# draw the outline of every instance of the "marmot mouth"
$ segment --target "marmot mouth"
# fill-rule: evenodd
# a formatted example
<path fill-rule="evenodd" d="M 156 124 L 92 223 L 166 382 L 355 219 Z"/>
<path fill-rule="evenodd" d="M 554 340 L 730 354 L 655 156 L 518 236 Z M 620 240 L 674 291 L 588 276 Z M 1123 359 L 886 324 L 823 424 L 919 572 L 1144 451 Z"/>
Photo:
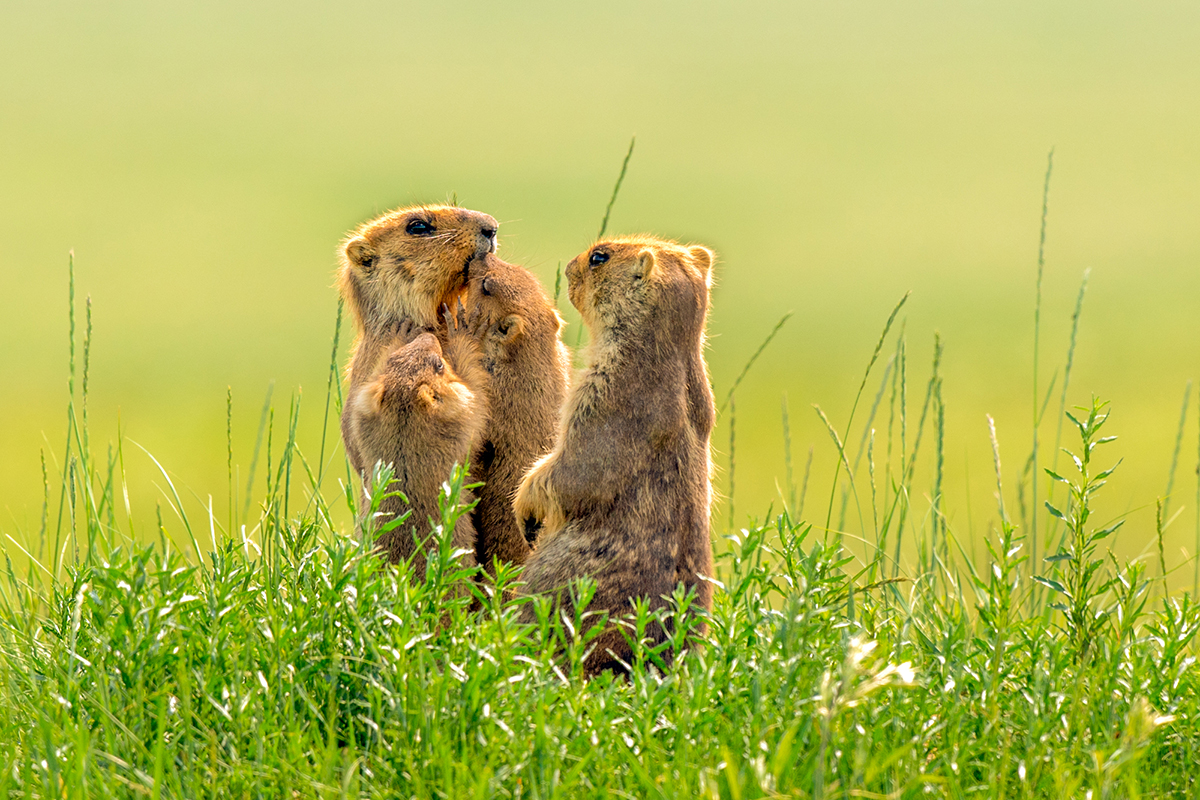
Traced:
<path fill-rule="evenodd" d="M 462 278 L 464 286 L 468 283 L 470 275 L 470 266 L 475 256 L 470 256 L 465 260 L 462 272 Z"/>

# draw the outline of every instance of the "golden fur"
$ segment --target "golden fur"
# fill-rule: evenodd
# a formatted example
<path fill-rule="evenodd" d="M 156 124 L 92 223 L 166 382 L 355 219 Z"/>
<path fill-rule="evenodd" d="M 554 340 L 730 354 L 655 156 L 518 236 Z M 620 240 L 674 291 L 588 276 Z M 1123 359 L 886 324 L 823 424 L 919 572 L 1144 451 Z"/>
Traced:
<path fill-rule="evenodd" d="M 394 210 L 359 226 L 346 237 L 341 249 L 341 261 L 337 284 L 358 333 L 348 368 L 349 386 L 345 406 L 348 411 L 354 404 L 360 387 L 379 369 L 398 326 L 407 321 L 428 328 L 436 327 L 442 306 L 453 306 L 464 290 L 471 261 L 496 250 L 497 221 L 489 215 L 453 206 L 423 205 Z M 362 456 L 348 426 L 346 411 L 341 422 L 344 444 L 353 467 L 360 475 L 371 466 Z"/>
<path fill-rule="evenodd" d="M 485 396 L 486 374 L 480 365 L 477 344 L 465 329 L 450 322 L 445 350 L 435 335 L 410 324 L 402 325 L 391 343 L 392 348 L 381 368 L 347 406 L 347 425 L 365 463 L 364 493 L 370 492 L 370 472 L 378 462 L 393 465 L 394 477 L 386 492 L 401 491 L 408 500 L 408 506 L 398 497 L 383 498 L 375 524 L 376 529 L 411 506 L 412 514 L 406 522 L 380 536 L 377 545 L 393 562 L 412 557 L 414 577 L 424 576 L 424 543 L 434 525 L 442 523 L 437 499 L 455 464 L 467 464 L 479 442 L 488 417 Z M 452 539 L 455 548 L 475 549 L 475 529 L 468 514 L 459 518 Z M 369 508 L 370 498 L 363 498 L 364 515 Z M 476 563 L 473 555 L 466 558 L 468 565 Z"/>
<path fill-rule="evenodd" d="M 589 610 L 609 612 L 610 621 L 629 617 L 632 598 L 646 597 L 652 609 L 662 607 L 678 583 L 696 591 L 698 608 L 711 609 L 712 586 L 700 577 L 713 575 L 709 520 L 711 497 L 709 439 L 716 414 L 702 350 L 714 254 L 702 246 L 684 246 L 645 235 L 601 241 L 568 264 L 569 295 L 592 336 L 587 366 L 569 393 L 555 447 L 524 477 L 514 502 L 515 515 L 527 529 L 541 529 L 539 544 L 525 565 L 526 593 L 554 592 L 558 604 L 570 603 L 562 590 L 570 580 L 589 575 L 598 582 Z M 590 675 L 628 661 L 631 652 L 619 629 L 612 625 L 599 638 L 584 667 Z M 667 633 L 657 628 L 650 634 L 661 642 Z"/>
<path fill-rule="evenodd" d="M 487 394 L 491 413 L 483 443 L 472 462 L 472 480 L 483 481 L 475 514 L 479 563 L 490 570 L 494 558 L 523 565 L 531 550 L 513 512 L 512 502 L 519 482 L 536 460 L 552 449 L 568 381 L 571 357 L 559 337 L 563 321 L 534 275 L 524 268 L 489 255 L 471 267 L 466 304 L 472 309 L 484 367 L 489 375 Z"/>

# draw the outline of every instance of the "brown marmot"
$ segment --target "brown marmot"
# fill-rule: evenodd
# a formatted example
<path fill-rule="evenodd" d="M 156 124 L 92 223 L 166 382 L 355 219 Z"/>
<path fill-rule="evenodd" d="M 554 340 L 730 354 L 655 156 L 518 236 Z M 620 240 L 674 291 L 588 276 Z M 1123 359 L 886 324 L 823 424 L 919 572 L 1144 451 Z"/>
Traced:
<path fill-rule="evenodd" d="M 425 205 L 396 209 L 361 225 L 348 235 L 342 247 L 338 286 L 358 332 L 348 367 L 349 387 L 342 417 L 343 442 L 352 466 L 360 476 L 374 465 L 362 457 L 348 427 L 348 414 L 358 390 L 376 371 L 399 324 L 406 320 L 431 329 L 436 326 L 442 306 L 452 307 L 464 290 L 472 260 L 496 250 L 497 221 L 489 215 L 453 206 Z"/>
<path fill-rule="evenodd" d="M 377 462 L 393 465 L 394 479 L 386 492 L 403 492 L 408 504 L 398 497 L 385 497 L 380 504 L 376 529 L 411 507 L 412 514 L 405 522 L 380 536 L 377 543 L 391 561 L 412 557 L 413 576 L 418 579 L 425 574 L 425 558 L 418 541 L 429 538 L 432 525 L 442 522 L 437 500 L 443 483 L 450 478 L 454 464 L 467 464 L 480 440 L 487 418 L 485 391 L 487 376 L 480 362 L 477 342 L 465 329 L 449 318 L 445 351 L 436 336 L 410 322 L 402 324 L 392 342 L 393 348 L 377 374 L 357 392 L 347 410 L 347 427 L 365 466 L 364 487 L 370 492 L 371 472 Z M 469 514 L 457 520 L 452 539 L 455 548 L 474 550 L 476 534 Z M 370 510 L 370 499 L 363 499 L 363 528 Z M 464 557 L 464 564 L 475 566 L 474 554 Z"/>
<path fill-rule="evenodd" d="M 598 585 L 588 610 L 609 612 L 609 620 L 628 619 L 633 598 L 647 598 L 651 609 L 663 607 L 678 583 L 696 591 L 698 608 L 711 610 L 712 585 L 700 577 L 714 575 L 709 525 L 711 493 L 709 439 L 716 414 L 703 353 L 713 255 L 708 249 L 641 236 L 602 241 L 571 261 L 566 270 L 570 298 L 591 334 L 588 363 L 569 395 L 554 450 L 538 462 L 521 483 L 513 508 L 525 527 L 542 527 L 541 539 L 524 567 L 525 593 L 559 592 L 556 603 L 570 603 L 562 589 L 571 579 L 590 575 Z M 612 625 L 597 640 L 584 666 L 588 676 L 629 662 L 632 653 L 618 626 Z M 668 633 L 657 626 L 650 634 L 660 643 Z M 532 606 L 525 606 L 522 618 L 532 621 Z"/>
<path fill-rule="evenodd" d="M 513 500 L 520 481 L 536 460 L 552 450 L 568 381 L 571 357 L 559 337 L 563 321 L 535 276 L 525 268 L 489 255 L 471 265 L 467 301 L 489 379 L 487 392 L 490 415 L 482 446 L 470 465 L 472 480 L 482 482 L 475 511 L 475 524 L 478 537 L 476 552 L 480 564 L 490 570 L 495 558 L 518 565 L 525 562 L 531 549 L 513 511 Z"/>

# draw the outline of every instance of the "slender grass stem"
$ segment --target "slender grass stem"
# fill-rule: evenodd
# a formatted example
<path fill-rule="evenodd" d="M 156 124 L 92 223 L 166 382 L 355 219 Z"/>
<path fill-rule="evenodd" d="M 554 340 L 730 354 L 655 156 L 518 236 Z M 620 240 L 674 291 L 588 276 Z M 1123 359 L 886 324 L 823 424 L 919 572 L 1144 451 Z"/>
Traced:
<path fill-rule="evenodd" d="M 735 489 L 736 454 L 736 408 L 733 395 L 728 398 L 730 411 L 729 456 L 729 483 L 728 506 L 728 529 L 732 532 L 735 528 L 734 495 Z"/>
<path fill-rule="evenodd" d="M 1169 520 L 1169 508 L 1174 486 L 1176 473 L 1183 440 L 1193 381 L 1189 380 L 1185 388 L 1177 431 L 1172 454 L 1165 493 L 1162 499 L 1163 509 L 1163 518 Z"/>
<path fill-rule="evenodd" d="M 787 321 L 791 318 L 794 312 L 790 311 L 783 315 L 756 350 L 747 361 L 731 386 L 718 411 L 719 416 L 732 401 L 734 393 L 753 365 Z"/>
<path fill-rule="evenodd" d="M 620 172 L 609 201 L 596 238 L 599 239 L 603 238 L 607 230 L 611 213 L 627 171 L 636 141 L 636 136 L 632 136 L 628 150 L 623 161 Z"/>
<path fill-rule="evenodd" d="M 260 416 L 260 422 L 258 429 L 254 451 L 251 461 L 246 489 L 246 495 L 241 519 L 245 520 L 249 514 L 260 451 L 268 424 L 268 420 L 274 387 L 274 381 L 270 381 Z M 268 459 L 268 472 L 269 470 L 269 457 Z"/>
<path fill-rule="evenodd" d="M 793 465 L 793 452 L 787 396 L 784 392 L 781 405 L 782 421 L 784 444 L 784 456 L 788 506 L 790 512 L 796 512 L 797 506 L 797 493 Z"/>
<path fill-rule="evenodd" d="M 865 371 L 851 408 L 844 433 L 838 441 L 844 441 L 852 426 L 855 413 L 865 387 L 866 383 L 891 328 L 899 312 L 905 304 L 911 293 L 906 292 L 890 313 Z M 840 461 L 836 464 L 825 523 L 825 529 L 828 530 L 832 519 L 832 515 L 838 484 L 840 469 L 844 461 L 849 473 L 849 465 L 843 452 Z"/>
<path fill-rule="evenodd" d="M 326 464 L 325 457 L 329 415 L 334 400 L 334 384 L 339 382 L 337 357 L 340 343 L 340 335 L 344 313 L 344 300 L 339 298 L 333 337 L 327 383 L 324 413 L 322 420 L 322 433 L 318 461 L 316 483 L 314 489 L 319 489 L 322 483 Z"/>
<path fill-rule="evenodd" d="M 1040 422 L 1038 380 L 1039 375 L 1040 327 L 1046 234 L 1047 228 L 1049 191 L 1053 165 L 1054 148 L 1048 153 L 1043 192 L 1043 198 L 1037 262 L 1036 297 L 1034 315 L 1033 372 L 1032 394 L 1033 404 L 1032 415 L 1031 490 L 1030 521 L 1028 535 L 1031 548 L 1031 569 L 1036 569 L 1038 548 L 1037 517 L 1037 486 L 1039 479 L 1038 458 L 1039 442 L 1038 431 Z"/>

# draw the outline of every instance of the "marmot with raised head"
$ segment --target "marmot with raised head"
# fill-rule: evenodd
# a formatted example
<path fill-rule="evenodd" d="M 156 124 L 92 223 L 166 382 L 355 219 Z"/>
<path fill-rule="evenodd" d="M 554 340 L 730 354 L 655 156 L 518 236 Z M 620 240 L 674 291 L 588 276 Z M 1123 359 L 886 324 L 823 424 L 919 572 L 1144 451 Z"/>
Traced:
<path fill-rule="evenodd" d="M 530 271 L 489 254 L 471 265 L 467 301 L 481 349 L 482 363 L 489 375 L 487 391 L 490 415 L 483 442 L 471 465 L 472 480 L 482 482 L 475 511 L 478 563 L 491 571 L 494 558 L 517 565 L 525 563 L 531 549 L 513 511 L 513 500 L 520 481 L 535 462 L 553 448 L 571 367 L 569 354 L 559 337 L 563 322 L 538 280 Z"/>
<path fill-rule="evenodd" d="M 647 598 L 651 609 L 663 607 L 678 583 L 696 591 L 696 607 L 711 610 L 713 564 L 709 528 L 711 494 L 709 441 L 716 414 L 703 353 L 714 254 L 707 249 L 641 236 L 602 241 L 571 261 L 566 270 L 570 298 L 591 334 L 587 367 L 571 389 L 554 450 L 538 462 L 521 483 L 513 508 L 525 528 L 541 528 L 539 543 L 524 569 L 525 593 L 557 593 L 556 603 L 570 603 L 563 589 L 571 579 L 589 575 L 598 585 L 588 610 L 609 612 L 610 626 L 597 640 L 584 666 L 588 675 L 628 663 L 632 653 L 616 621 L 629 619 L 634 598 Z M 658 627 L 649 634 L 660 643 L 668 633 Z M 524 619 L 532 620 L 532 606 L 525 606 Z"/>
<path fill-rule="evenodd" d="M 411 507 L 411 515 L 405 522 L 381 535 L 376 543 L 392 562 L 412 557 L 414 578 L 425 576 L 424 543 L 441 517 L 437 499 L 455 464 L 467 465 L 480 441 L 487 419 L 485 387 L 487 376 L 480 363 L 477 341 L 448 314 L 445 349 L 434 334 L 411 323 L 403 323 L 391 343 L 394 347 L 375 376 L 362 386 L 347 407 L 346 426 L 365 465 L 364 487 L 368 493 L 375 463 L 392 464 L 393 480 L 384 492 L 402 492 L 409 504 L 398 497 L 385 497 L 380 504 L 374 529 Z M 474 551 L 476 534 L 469 514 L 458 518 L 452 539 L 454 547 Z M 366 529 L 371 500 L 365 497 L 361 526 Z M 474 554 L 464 557 L 464 564 L 475 566 Z M 464 491 L 463 504 L 473 499 Z"/>
<path fill-rule="evenodd" d="M 358 332 L 348 368 L 349 386 L 342 417 L 343 442 L 352 466 L 361 476 L 374 465 L 363 458 L 349 429 L 347 417 L 360 387 L 376 373 L 398 326 L 406 320 L 431 329 L 437 326 L 440 310 L 445 306 L 452 308 L 464 291 L 471 261 L 496 250 L 497 221 L 489 215 L 453 206 L 423 205 L 394 210 L 363 224 L 349 234 L 342 247 L 338 286 Z"/>

